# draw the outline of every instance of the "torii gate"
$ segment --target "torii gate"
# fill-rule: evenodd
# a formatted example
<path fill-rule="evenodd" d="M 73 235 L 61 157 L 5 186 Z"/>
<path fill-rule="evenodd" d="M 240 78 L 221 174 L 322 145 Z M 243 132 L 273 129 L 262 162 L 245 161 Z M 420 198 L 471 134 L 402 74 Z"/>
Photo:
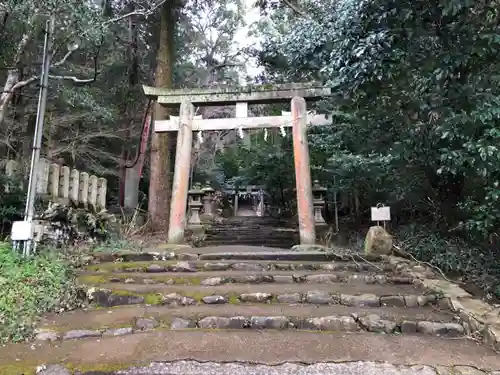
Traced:
<path fill-rule="evenodd" d="M 227 130 L 240 128 L 247 129 L 281 127 L 292 127 L 294 157 L 300 239 L 301 244 L 314 244 L 316 240 L 315 225 L 307 132 L 307 125 L 327 125 L 332 122 L 324 115 L 307 115 L 305 98 L 312 101 L 331 95 L 331 89 L 316 83 L 292 83 L 290 84 L 201 89 L 189 90 L 184 89 L 172 90 L 147 86 L 143 86 L 144 93 L 149 98 L 169 107 L 176 107 L 180 105 L 180 114 L 178 118 L 172 116 L 170 120 L 155 120 L 154 125 L 154 132 L 178 131 L 177 145 L 168 237 L 168 243 L 182 243 L 184 236 L 191 158 L 193 131 Z M 259 104 L 283 103 L 291 100 L 291 112 L 281 116 L 247 117 L 248 103 Z M 194 105 L 207 106 L 236 105 L 236 118 L 210 119 L 194 118 Z"/>

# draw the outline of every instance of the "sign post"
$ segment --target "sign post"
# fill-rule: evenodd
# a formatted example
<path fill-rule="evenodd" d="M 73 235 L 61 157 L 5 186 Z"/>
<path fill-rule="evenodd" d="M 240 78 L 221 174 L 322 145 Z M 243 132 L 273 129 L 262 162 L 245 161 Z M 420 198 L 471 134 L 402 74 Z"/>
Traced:
<path fill-rule="evenodd" d="M 371 220 L 377 222 L 377 226 L 380 226 L 380 222 L 384 222 L 383 223 L 384 230 L 386 227 L 386 222 L 391 220 L 390 207 L 388 206 L 383 205 L 382 203 L 378 203 L 375 207 L 371 207 Z"/>

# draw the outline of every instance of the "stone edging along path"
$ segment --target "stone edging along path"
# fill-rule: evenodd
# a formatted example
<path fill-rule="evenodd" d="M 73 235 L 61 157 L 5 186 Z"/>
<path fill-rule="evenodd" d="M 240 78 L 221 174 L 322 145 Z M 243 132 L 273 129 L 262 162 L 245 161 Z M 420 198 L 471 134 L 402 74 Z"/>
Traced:
<path fill-rule="evenodd" d="M 366 269 L 380 269 L 384 271 L 403 271 L 414 279 L 413 283 L 426 289 L 430 294 L 439 295 L 439 306 L 448 308 L 460 317 L 460 321 L 466 334 L 479 336 L 485 344 L 500 351 L 500 308 L 492 306 L 485 302 L 475 298 L 456 284 L 437 277 L 432 269 L 419 263 L 395 256 L 359 256 L 355 254 L 338 253 L 327 251 L 315 251 L 303 252 L 285 251 L 281 253 L 221 253 L 195 254 L 196 249 L 181 248 L 175 251 L 133 253 L 133 252 L 110 254 L 96 254 L 88 259 L 89 263 L 94 264 L 102 262 L 161 261 L 174 260 L 187 261 L 220 261 L 235 260 L 276 261 L 275 265 L 283 263 L 283 269 L 287 269 L 285 263 L 289 261 L 333 261 L 330 271 L 341 269 L 334 264 L 338 261 L 343 262 L 347 261 L 362 262 L 368 261 L 367 267 L 356 263 L 356 267 Z M 377 266 L 369 262 L 380 262 Z M 200 325 L 205 326 L 206 321 Z M 279 256 L 279 261 L 275 260 Z M 193 325 L 193 321 L 188 324 Z M 195 322 L 199 326 L 200 322 Z"/>

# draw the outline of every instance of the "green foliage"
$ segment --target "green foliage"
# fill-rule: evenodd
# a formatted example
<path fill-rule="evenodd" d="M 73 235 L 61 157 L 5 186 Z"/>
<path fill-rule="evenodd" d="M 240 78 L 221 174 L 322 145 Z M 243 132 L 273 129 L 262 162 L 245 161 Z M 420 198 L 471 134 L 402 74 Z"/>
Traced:
<path fill-rule="evenodd" d="M 0 287 L 1 291 L 0 296 L 0 342 L 25 340 L 32 337 L 37 320 L 43 313 L 55 311 L 63 311 L 79 306 L 83 296 L 76 286 L 72 269 L 60 256 L 48 251 L 44 251 L 40 254 L 30 258 L 24 258 L 12 250 L 9 244 L 0 242 Z"/>
<path fill-rule="evenodd" d="M 445 238 L 442 234 L 430 232 L 426 227 L 414 225 L 410 225 L 404 227 L 397 231 L 396 235 L 404 249 L 408 251 L 419 260 L 430 263 L 438 267 L 447 274 L 457 277 L 462 281 L 469 284 L 473 284 L 480 288 L 484 291 L 485 298 L 489 300 L 493 298 L 500 299 L 500 264 L 498 261 L 498 251 L 491 247 L 470 246 L 471 244 L 457 238 Z"/>
<path fill-rule="evenodd" d="M 334 89 L 334 97 L 319 104 L 318 109 L 339 112 L 343 116 L 336 116 L 331 127 L 312 141 L 324 152 L 321 164 L 313 166 L 337 177 L 340 185 L 358 189 L 363 206 L 369 206 L 378 198 L 397 206 L 396 213 L 405 212 L 413 217 L 420 216 L 435 227 L 467 233 L 468 237 L 484 240 L 495 234 L 500 222 L 499 187 L 500 154 L 498 150 L 500 111 L 500 62 L 496 57 L 500 44 L 498 3 L 455 0 L 397 2 L 390 0 L 303 1 L 307 16 L 291 15 L 289 10 L 279 9 L 270 17 L 273 22 L 261 24 L 264 39 L 261 57 L 270 79 L 318 79 Z"/>
<path fill-rule="evenodd" d="M 14 178 L 9 178 L 4 174 L 0 173 L 0 189 L 4 189 L 5 185 L 9 187 L 9 192 L 2 191 L 0 195 L 0 238 L 7 232 L 10 230 L 11 223 L 22 218 L 25 202 L 25 196 L 20 188 L 20 181 Z"/>
<path fill-rule="evenodd" d="M 237 186 L 252 185 L 262 185 L 267 187 L 267 191 L 270 195 L 273 203 L 289 211 L 293 211 L 293 194 L 292 189 L 295 185 L 294 174 L 294 164 L 291 137 L 289 133 L 284 137 L 276 130 L 268 130 L 268 140 L 264 140 L 264 131 L 247 134 L 241 142 L 237 142 L 230 147 L 226 147 L 223 152 L 217 154 L 216 161 L 225 173 L 226 181 Z"/>

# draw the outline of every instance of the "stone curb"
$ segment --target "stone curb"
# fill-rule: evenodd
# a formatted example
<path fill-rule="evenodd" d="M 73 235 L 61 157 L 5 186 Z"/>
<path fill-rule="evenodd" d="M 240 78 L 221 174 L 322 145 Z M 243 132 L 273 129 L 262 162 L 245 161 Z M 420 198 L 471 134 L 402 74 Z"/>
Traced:
<path fill-rule="evenodd" d="M 452 282 L 439 278 L 431 279 L 427 277 L 428 271 L 428 267 L 426 272 L 420 272 L 414 269 L 410 274 L 417 279 L 413 282 L 438 295 L 440 307 L 449 309 L 458 315 L 465 330 L 468 335 L 479 336 L 483 343 L 497 351 L 500 351 L 500 307 L 496 307 L 474 297 L 458 285 Z M 394 257 L 390 257 L 389 263 L 398 264 L 398 267 L 403 268 L 408 265 L 408 261 L 402 258 Z"/>
<path fill-rule="evenodd" d="M 464 328 L 460 323 L 425 321 L 413 321 L 407 320 L 399 322 L 384 319 L 376 314 L 371 314 L 360 317 L 355 314 L 343 316 L 336 315 L 311 318 L 280 316 L 235 316 L 231 317 L 215 316 L 208 316 L 200 319 L 174 318 L 170 323 L 170 330 L 195 329 L 202 329 L 206 330 L 215 329 L 231 330 L 249 329 L 264 330 L 262 329 L 283 330 L 335 331 L 348 332 L 364 331 L 373 333 L 396 334 L 422 334 L 443 337 L 462 337 L 465 332 Z M 100 338 L 110 336 L 121 336 L 146 331 L 150 331 L 160 328 L 158 322 L 152 318 L 136 318 L 133 326 L 100 330 L 72 330 L 62 333 L 51 330 L 40 330 L 36 332 L 36 341 L 62 341 L 86 338 Z"/>
<path fill-rule="evenodd" d="M 256 292 L 252 293 L 245 293 L 232 297 L 224 295 L 201 295 L 195 298 L 177 293 L 163 294 L 155 294 L 156 298 L 154 303 L 149 304 L 172 306 L 187 306 L 199 304 L 253 303 L 313 304 L 318 305 L 341 305 L 355 307 L 405 307 L 414 308 L 437 304 L 441 307 L 450 307 L 442 304 L 437 294 L 406 295 L 386 295 L 380 296 L 373 294 L 363 294 L 357 295 L 328 293 L 324 291 L 311 290 L 305 293 L 288 293 L 276 294 Z M 91 302 L 103 307 L 110 307 L 124 305 L 144 304 L 149 302 L 146 296 L 123 291 L 104 289 L 90 288 L 87 293 Z"/>
<path fill-rule="evenodd" d="M 483 342 L 494 349 L 500 352 L 500 309 L 474 297 L 456 284 L 443 280 L 424 280 L 423 284 L 426 288 L 442 295 L 442 299 L 443 303 L 447 304 L 452 311 L 459 315 L 466 332 L 473 335 L 479 335 Z"/>

